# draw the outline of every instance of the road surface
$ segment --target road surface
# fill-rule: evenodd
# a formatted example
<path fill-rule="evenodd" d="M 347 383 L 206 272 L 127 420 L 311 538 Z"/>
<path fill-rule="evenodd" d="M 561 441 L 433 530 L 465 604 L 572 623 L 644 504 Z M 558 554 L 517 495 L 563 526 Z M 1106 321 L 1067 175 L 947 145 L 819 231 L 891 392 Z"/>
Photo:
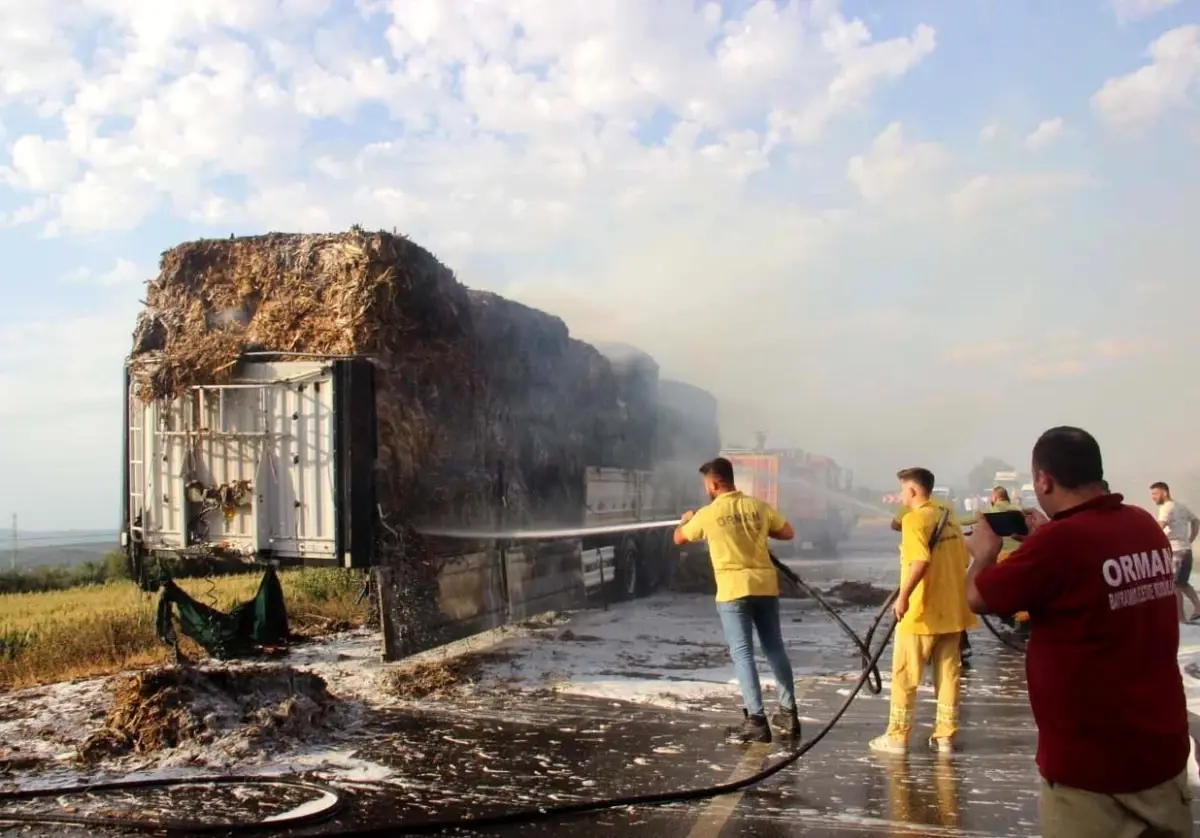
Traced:
<path fill-rule="evenodd" d="M 703 787 L 743 778 L 790 753 L 787 745 L 735 747 L 722 743 L 723 728 L 738 719 L 739 700 L 721 661 L 699 660 L 713 654 L 711 627 L 717 622 L 710 598 L 669 596 L 582 616 L 569 643 L 566 634 L 520 650 L 515 664 L 529 678 L 543 652 L 569 672 L 561 689 L 468 695 L 426 701 L 418 709 L 379 715 L 355 732 L 353 756 L 389 782 L 368 776 L 339 783 L 351 796 L 351 806 L 336 820 L 289 836 L 325 835 L 374 828 L 402 836 L 404 825 L 484 815 L 575 801 Z M 1037 834 L 1037 776 L 1033 760 L 1036 735 L 1025 696 L 1022 658 L 981 631 L 974 633 L 975 665 L 964 679 L 960 752 L 946 762 L 919 748 L 933 714 L 932 693 L 921 693 L 921 725 L 908 758 L 872 757 L 865 744 L 886 725 L 887 697 L 861 693 L 839 725 L 800 762 L 742 793 L 698 802 L 619 810 L 482 831 L 441 833 L 495 838 L 612 836 L 616 838 L 787 838 L 794 836 L 1027 836 Z M 854 682 L 855 657 L 808 601 L 784 602 L 785 636 L 801 677 L 798 687 L 807 740 L 832 716 Z M 841 580 L 863 580 L 891 588 L 897 578 L 896 536 L 884 527 L 861 528 L 839 554 L 788 560 L 807 579 L 822 586 Z M 594 649 L 614 646 L 605 637 L 652 633 L 657 621 L 672 623 L 642 645 L 619 646 L 609 659 Z M 175 814 L 217 807 L 215 801 L 177 792 L 171 807 Z M 675 704 L 654 701 L 655 683 L 684 697 Z M 640 704 L 615 699 L 607 690 L 637 688 Z M 869 611 L 848 609 L 845 616 L 860 630 L 870 618 Z M 678 622 L 681 607 L 691 609 L 690 622 Z M 674 645 L 666 657 L 651 654 L 664 645 Z M 699 661 L 687 672 L 676 660 Z M 55 829 L 53 835 L 95 834 Z M 589 650 L 585 629 L 597 633 Z M 47 834 L 9 830 L 2 835 Z M 709 689 L 697 698 L 687 690 Z"/>

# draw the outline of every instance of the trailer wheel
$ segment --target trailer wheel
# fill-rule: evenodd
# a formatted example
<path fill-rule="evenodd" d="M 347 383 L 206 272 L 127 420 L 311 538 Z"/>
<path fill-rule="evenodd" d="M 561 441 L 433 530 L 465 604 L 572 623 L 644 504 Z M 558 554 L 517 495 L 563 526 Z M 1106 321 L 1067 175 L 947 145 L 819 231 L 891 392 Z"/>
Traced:
<path fill-rule="evenodd" d="M 671 536 L 653 533 L 648 533 L 642 538 L 640 546 L 640 569 L 636 596 L 642 597 L 653 593 L 658 589 L 662 581 L 663 571 L 666 564 Z"/>
<path fill-rule="evenodd" d="M 836 537 L 831 533 L 827 531 L 813 544 L 822 555 L 835 556 L 838 554 L 838 547 Z"/>
<path fill-rule="evenodd" d="M 637 541 L 627 536 L 620 544 L 616 553 L 616 563 L 614 584 L 616 589 L 616 598 L 620 601 L 631 600 L 637 597 L 640 577 L 639 567 L 640 561 L 640 552 Z"/>

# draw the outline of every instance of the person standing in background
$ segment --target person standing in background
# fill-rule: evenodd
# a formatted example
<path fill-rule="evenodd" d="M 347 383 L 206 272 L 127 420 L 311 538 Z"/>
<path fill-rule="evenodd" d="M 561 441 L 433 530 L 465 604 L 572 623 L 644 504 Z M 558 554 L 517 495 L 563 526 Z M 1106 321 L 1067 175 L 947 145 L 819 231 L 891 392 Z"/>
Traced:
<path fill-rule="evenodd" d="M 1179 620 L 1184 623 L 1183 598 L 1187 598 L 1192 607 L 1191 622 L 1200 619 L 1200 599 L 1190 582 L 1193 566 L 1193 556 L 1191 546 L 1200 531 L 1200 520 L 1184 505 L 1172 499 L 1168 484 L 1160 481 L 1152 484 L 1150 488 L 1151 498 L 1158 507 L 1158 520 L 1168 538 L 1173 556 Z"/>
<path fill-rule="evenodd" d="M 930 496 L 935 484 L 933 472 L 923 468 L 907 468 L 897 473 L 904 504 L 912 511 L 902 518 L 901 555 L 901 587 L 894 606 L 897 622 L 892 654 L 893 663 L 888 730 L 868 743 L 872 751 L 893 754 L 906 754 L 916 703 L 916 693 L 927 665 L 931 668 L 937 703 L 934 730 L 928 746 L 940 754 L 951 754 L 958 727 L 959 685 L 961 674 L 960 644 L 963 633 L 977 623 L 967 604 L 965 586 L 968 558 L 961 526 L 949 508 L 932 502 Z"/>
<path fill-rule="evenodd" d="M 778 573 L 770 559 L 768 539 L 793 540 L 794 529 L 770 504 L 742 493 L 735 486 L 733 464 L 721 456 L 699 467 L 711 503 L 697 511 L 685 511 L 673 538 L 675 545 L 706 540 L 717 586 L 717 606 L 744 702 L 742 727 L 730 735 L 732 741 L 771 743 L 771 728 L 766 718 L 761 685 L 755 663 L 753 638 L 755 631 L 776 681 L 779 705 L 774 727 L 787 737 L 798 738 L 801 731 L 794 689 L 794 677 L 781 632 Z"/>
<path fill-rule="evenodd" d="M 1011 502 L 1008 490 L 1001 486 L 997 486 L 992 489 L 990 500 L 990 512 L 1021 511 L 1021 507 Z M 1011 628 L 1018 629 L 1023 636 L 1029 616 L 1027 612 L 1022 611 L 1012 615 L 1003 617 L 1002 621 Z M 1008 559 L 1019 547 L 1019 542 L 1011 536 L 1002 539 L 1002 547 L 996 562 L 1001 563 Z"/>

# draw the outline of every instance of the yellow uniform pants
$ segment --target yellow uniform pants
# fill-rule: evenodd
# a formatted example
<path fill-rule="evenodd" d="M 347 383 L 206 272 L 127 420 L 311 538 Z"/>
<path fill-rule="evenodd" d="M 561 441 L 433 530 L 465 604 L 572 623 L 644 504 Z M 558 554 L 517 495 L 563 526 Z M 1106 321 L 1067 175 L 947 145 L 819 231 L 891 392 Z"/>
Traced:
<path fill-rule="evenodd" d="M 1018 622 L 1023 622 L 1028 621 L 1029 617 L 1028 612 L 1021 611 L 1013 615 L 1013 619 Z M 997 563 L 1003 562 L 1009 558 L 1014 551 L 1005 551 L 1000 553 L 997 559 Z"/>
<path fill-rule="evenodd" d="M 946 634 L 922 635 L 897 631 L 893 643 L 893 663 L 888 734 L 896 739 L 907 741 L 912 727 L 917 689 L 923 678 L 925 666 L 930 665 L 937 702 L 933 738 L 952 738 L 957 731 L 961 663 L 960 652 L 961 632 Z"/>
<path fill-rule="evenodd" d="M 1136 793 L 1105 795 L 1056 784 L 1052 785 L 1043 780 L 1039 805 L 1042 834 L 1045 838 L 1144 838 L 1151 835 L 1166 838 L 1190 838 L 1193 834 L 1191 795 L 1186 771 L 1170 781 Z"/>

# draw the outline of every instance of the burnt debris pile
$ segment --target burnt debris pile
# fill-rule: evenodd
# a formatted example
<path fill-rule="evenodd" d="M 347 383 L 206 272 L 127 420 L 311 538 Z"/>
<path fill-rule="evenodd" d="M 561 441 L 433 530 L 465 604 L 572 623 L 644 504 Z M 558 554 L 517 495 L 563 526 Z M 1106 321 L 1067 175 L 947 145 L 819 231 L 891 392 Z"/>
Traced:
<path fill-rule="evenodd" d="M 173 751 L 180 762 L 187 762 L 197 755 L 212 759 L 245 757 L 251 751 L 259 753 L 325 738 L 348 721 L 347 710 L 329 693 L 322 677 L 287 667 L 208 668 L 170 667 L 119 677 L 113 681 L 111 706 L 102 725 L 80 745 L 80 757 L 89 763 L 134 754 L 156 754 Z"/>

